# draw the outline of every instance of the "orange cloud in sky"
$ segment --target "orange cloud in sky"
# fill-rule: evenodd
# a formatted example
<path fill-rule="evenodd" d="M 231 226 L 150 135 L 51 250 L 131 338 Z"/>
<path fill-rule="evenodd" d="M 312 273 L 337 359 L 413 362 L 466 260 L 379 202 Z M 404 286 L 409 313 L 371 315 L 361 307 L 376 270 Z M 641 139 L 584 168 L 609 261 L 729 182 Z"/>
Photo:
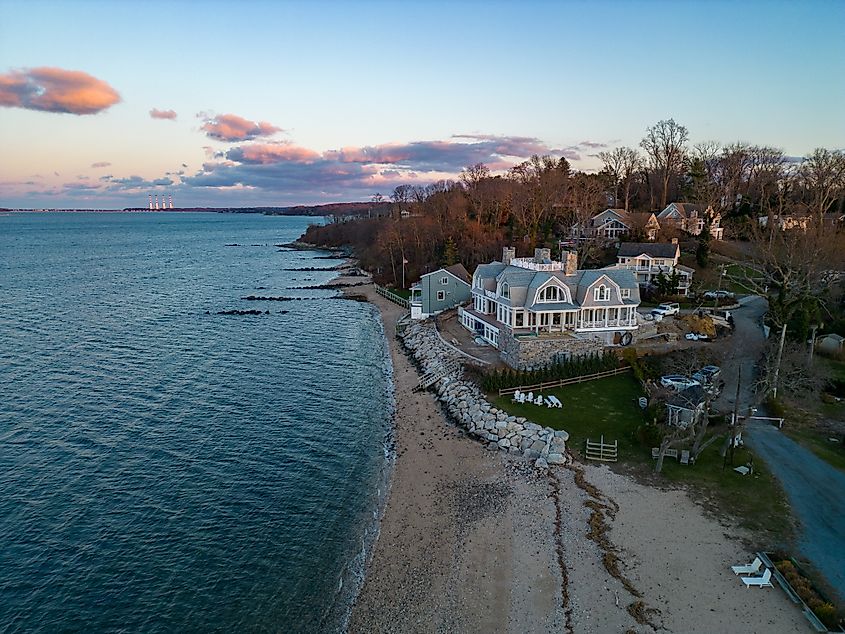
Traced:
<path fill-rule="evenodd" d="M 41 67 L 29 69 L 14 70 L 0 76 L 0 106 L 21 108 L 42 111 L 82 115 L 98 113 L 121 101 L 119 93 L 107 83 L 84 72 L 67 70 L 53 67 Z"/>
<path fill-rule="evenodd" d="M 198 117 L 205 118 L 205 123 L 200 127 L 211 138 L 223 141 L 237 141 L 248 140 L 260 137 L 268 137 L 282 130 L 266 121 L 254 122 L 233 114 L 227 114 L 209 117 L 201 113 Z"/>

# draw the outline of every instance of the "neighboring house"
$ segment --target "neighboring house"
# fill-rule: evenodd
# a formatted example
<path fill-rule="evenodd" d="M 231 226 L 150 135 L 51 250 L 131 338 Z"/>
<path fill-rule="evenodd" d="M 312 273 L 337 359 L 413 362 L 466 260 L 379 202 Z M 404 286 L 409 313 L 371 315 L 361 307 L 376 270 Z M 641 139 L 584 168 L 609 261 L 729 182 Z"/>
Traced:
<path fill-rule="evenodd" d="M 706 413 L 706 394 L 701 386 L 693 386 L 676 393 L 672 394 L 666 402 L 667 424 L 685 428 L 694 423 Z"/>
<path fill-rule="evenodd" d="M 686 233 L 697 236 L 702 232 L 706 216 L 711 215 L 710 232 L 711 239 L 722 240 L 724 229 L 720 227 L 721 215 L 710 207 L 699 204 L 673 202 L 657 215 L 657 220 L 673 224 Z"/>
<path fill-rule="evenodd" d="M 845 351 L 845 337 L 832 333 L 817 338 L 816 343 L 816 348 L 821 352 L 833 355 L 839 354 Z"/>
<path fill-rule="evenodd" d="M 648 240 L 655 240 L 660 228 L 659 222 L 654 214 L 649 212 L 643 213 L 635 213 L 627 212 L 623 209 L 607 209 L 592 217 L 586 225 L 576 224 L 570 229 L 571 237 L 576 240 L 584 240 L 598 237 L 610 241 L 614 241 L 633 232 L 637 228 L 642 228 Z"/>
<path fill-rule="evenodd" d="M 469 301 L 471 296 L 470 276 L 462 264 L 455 264 L 421 276 L 420 281 L 411 287 L 410 309 L 412 319 L 424 319 L 448 309 Z"/>
<path fill-rule="evenodd" d="M 636 274 L 638 283 L 644 286 L 651 285 L 661 273 L 667 277 L 678 274 L 677 294 L 684 296 L 688 294 L 694 271 L 690 268 L 679 264 L 680 248 L 675 240 L 671 243 L 622 243 L 619 248 L 617 256 L 618 266 L 633 270 Z"/>
<path fill-rule="evenodd" d="M 784 231 L 798 229 L 805 231 L 812 217 L 805 215 L 772 215 L 772 221 L 779 230 Z M 759 226 L 766 228 L 770 220 L 769 216 L 759 216 L 758 220 Z"/>
<path fill-rule="evenodd" d="M 640 302 L 639 291 L 635 275 L 624 268 L 613 267 L 593 270 L 577 270 L 577 254 L 567 251 L 565 263 L 551 260 L 549 249 L 536 249 L 534 258 L 516 258 L 514 248 L 505 248 L 502 261 L 478 266 L 472 278 L 472 308 L 458 309 L 462 325 L 502 351 L 506 361 L 516 366 L 529 364 L 524 357 L 518 359 L 519 337 L 550 342 L 533 360 L 536 364 L 549 362 L 558 354 L 580 354 L 607 345 L 625 345 L 631 341 L 638 327 L 637 308 Z"/>

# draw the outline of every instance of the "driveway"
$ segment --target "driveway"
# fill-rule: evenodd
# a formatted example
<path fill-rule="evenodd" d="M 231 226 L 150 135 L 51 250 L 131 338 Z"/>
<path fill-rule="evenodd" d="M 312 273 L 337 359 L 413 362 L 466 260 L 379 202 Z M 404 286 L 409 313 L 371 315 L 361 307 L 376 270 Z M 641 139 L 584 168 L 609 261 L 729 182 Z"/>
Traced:
<path fill-rule="evenodd" d="M 758 422 L 752 422 L 746 426 L 745 438 L 781 483 L 788 497 L 791 507 L 802 525 L 798 545 L 800 551 L 838 592 L 840 600 L 845 600 L 845 474 L 814 455 L 811 451 L 796 443 L 773 426 Z"/>
<path fill-rule="evenodd" d="M 733 411 L 736 398 L 736 383 L 740 368 L 742 369 L 742 381 L 739 398 L 739 415 L 748 414 L 748 408 L 756 404 L 756 395 L 752 390 L 756 377 L 756 364 L 762 355 L 766 340 L 762 330 L 761 319 L 768 309 L 767 300 L 758 296 L 749 296 L 739 299 L 741 307 L 731 311 L 734 322 L 734 330 L 728 342 L 729 349 L 726 357 L 722 362 L 721 380 L 725 382 L 725 388 L 713 404 L 714 410 L 728 414 Z"/>

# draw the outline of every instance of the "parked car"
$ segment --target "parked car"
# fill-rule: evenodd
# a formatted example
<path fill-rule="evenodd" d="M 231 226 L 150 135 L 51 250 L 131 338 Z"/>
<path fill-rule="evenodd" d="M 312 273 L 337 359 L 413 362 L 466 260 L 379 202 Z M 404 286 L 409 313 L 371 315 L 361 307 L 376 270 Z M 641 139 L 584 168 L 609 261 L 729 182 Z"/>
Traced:
<path fill-rule="evenodd" d="M 666 316 L 679 314 L 680 310 L 680 307 L 678 303 L 662 303 L 655 308 L 651 311 L 652 315 L 657 315 Z"/>
<path fill-rule="evenodd" d="M 720 367 L 713 365 L 708 365 L 700 369 L 699 372 L 707 378 L 707 382 L 713 382 L 719 377 L 720 373 Z"/>
<path fill-rule="evenodd" d="M 688 388 L 701 385 L 701 383 L 690 378 L 679 375 L 666 375 L 661 377 L 659 381 L 661 386 L 672 389 L 676 391 L 681 391 Z"/>
<path fill-rule="evenodd" d="M 735 297 L 734 293 L 728 291 L 722 290 L 709 290 L 704 293 L 703 296 L 706 299 L 726 299 Z"/>

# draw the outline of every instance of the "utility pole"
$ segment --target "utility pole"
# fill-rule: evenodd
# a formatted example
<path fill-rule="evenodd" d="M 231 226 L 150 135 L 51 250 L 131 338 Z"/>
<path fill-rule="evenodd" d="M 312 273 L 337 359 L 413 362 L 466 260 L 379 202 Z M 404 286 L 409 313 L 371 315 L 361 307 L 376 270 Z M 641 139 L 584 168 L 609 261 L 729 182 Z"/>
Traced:
<path fill-rule="evenodd" d="M 731 427 L 729 438 L 730 463 L 733 468 L 734 449 L 736 433 L 736 426 L 738 422 L 738 403 L 739 399 L 742 374 L 742 368 L 740 364 L 739 368 L 736 387 L 734 408 L 732 415 Z M 728 455 L 726 450 L 724 457 L 723 470 L 724 470 Z"/>
<path fill-rule="evenodd" d="M 809 364 L 812 364 L 813 360 L 814 353 L 814 349 L 816 337 L 816 333 L 819 325 L 814 325 L 811 327 L 812 333 L 810 341 L 809 356 Z"/>
<path fill-rule="evenodd" d="M 772 392 L 773 398 L 777 399 L 777 394 L 780 368 L 784 346 L 787 328 L 785 323 L 782 328 L 782 329 L 776 363 L 774 377 L 774 386 Z"/>

